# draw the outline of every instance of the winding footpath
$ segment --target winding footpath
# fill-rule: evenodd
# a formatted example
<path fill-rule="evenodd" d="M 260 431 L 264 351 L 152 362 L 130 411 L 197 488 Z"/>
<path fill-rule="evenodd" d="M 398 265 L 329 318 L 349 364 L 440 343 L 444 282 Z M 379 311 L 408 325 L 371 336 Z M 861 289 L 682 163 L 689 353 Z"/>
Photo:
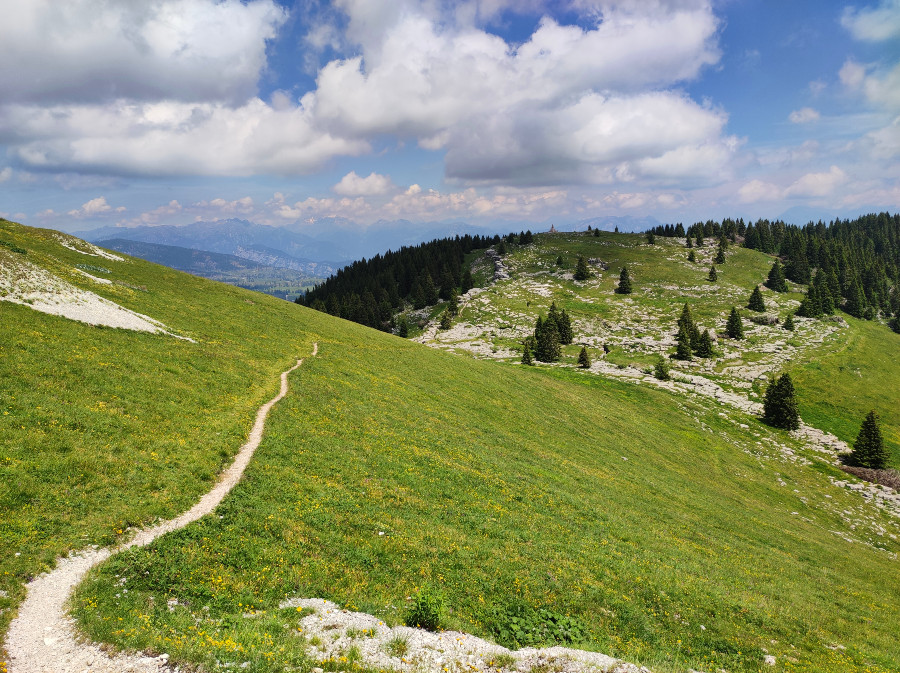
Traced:
<path fill-rule="evenodd" d="M 166 533 L 182 528 L 213 511 L 238 482 L 262 439 L 266 419 L 271 408 L 288 393 L 288 376 L 304 362 L 300 358 L 295 365 L 281 374 L 280 392 L 273 399 L 261 406 L 247 439 L 230 466 L 222 473 L 216 486 L 202 497 L 192 508 L 175 518 L 138 532 L 132 540 L 122 546 L 88 550 L 59 559 L 55 568 L 29 583 L 26 597 L 9 629 L 5 645 L 10 656 L 9 673 L 153 673 L 170 670 L 167 665 L 168 654 L 157 657 L 123 654 L 111 656 L 95 644 L 79 640 L 73 621 L 67 614 L 66 605 L 74 589 L 90 569 L 119 552 L 129 548 L 145 546 Z M 318 346 L 315 342 L 311 356 L 317 355 Z"/>

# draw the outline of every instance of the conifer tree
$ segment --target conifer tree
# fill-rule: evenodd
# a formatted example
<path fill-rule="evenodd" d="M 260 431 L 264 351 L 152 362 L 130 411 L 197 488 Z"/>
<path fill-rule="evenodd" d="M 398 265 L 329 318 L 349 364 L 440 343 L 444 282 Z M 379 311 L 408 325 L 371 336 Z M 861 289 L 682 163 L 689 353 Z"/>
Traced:
<path fill-rule="evenodd" d="M 671 376 L 669 363 L 667 359 L 661 356 L 660 356 L 654 367 L 654 376 L 660 380 L 670 380 Z"/>
<path fill-rule="evenodd" d="M 754 289 L 750 296 L 747 307 L 749 309 L 758 312 L 764 312 L 766 309 L 763 296 L 762 295 L 758 285 L 754 287 Z"/>
<path fill-rule="evenodd" d="M 786 330 L 791 331 L 795 331 L 795 326 L 792 314 L 789 314 L 784 322 L 783 327 Z"/>
<path fill-rule="evenodd" d="M 704 243 L 702 232 L 702 229 L 700 229 L 697 234 L 696 237 L 696 247 L 703 247 Z"/>
<path fill-rule="evenodd" d="M 655 244 L 655 234 L 652 229 L 646 232 L 646 237 L 647 243 L 651 245 Z"/>
<path fill-rule="evenodd" d="M 561 255 L 558 255 L 558 256 L 555 263 L 556 263 L 556 266 L 561 267 L 563 266 L 563 259 Z"/>
<path fill-rule="evenodd" d="M 689 304 L 686 301 L 677 323 L 679 330 L 683 325 L 689 332 L 693 330 L 695 325 Z"/>
<path fill-rule="evenodd" d="M 543 362 L 554 362 L 558 360 L 560 356 L 560 345 L 558 327 L 556 322 L 548 315 L 547 319 L 543 319 L 539 316 L 537 320 L 534 336 L 535 341 L 534 358 Z"/>
<path fill-rule="evenodd" d="M 742 322 L 740 316 L 737 311 L 736 307 L 732 307 L 726 326 L 726 334 L 729 338 L 736 339 L 743 339 L 744 336 Z"/>
<path fill-rule="evenodd" d="M 474 281 L 470 269 L 466 269 L 462 276 L 460 292 L 464 294 L 474 287 Z"/>
<path fill-rule="evenodd" d="M 459 312 L 458 294 L 455 289 L 451 293 L 449 298 L 447 311 L 448 310 L 452 316 L 457 316 Z"/>
<path fill-rule="evenodd" d="M 807 294 L 802 301 L 795 314 L 802 317 L 817 318 L 821 317 L 822 312 L 817 290 L 814 284 L 810 284 L 807 291 Z"/>
<path fill-rule="evenodd" d="M 578 281 L 583 281 L 590 278 L 591 274 L 584 256 L 579 256 L 573 278 Z"/>
<path fill-rule="evenodd" d="M 424 280 L 422 282 L 422 288 L 426 305 L 431 306 L 438 302 L 439 294 L 439 289 L 436 287 L 430 274 L 426 272 L 424 276 Z"/>
<path fill-rule="evenodd" d="M 693 240 L 693 238 L 687 235 L 686 240 L 686 247 L 690 249 L 694 247 Z"/>
<path fill-rule="evenodd" d="M 677 336 L 677 345 L 675 357 L 680 360 L 690 361 L 692 358 L 692 351 L 689 334 L 687 329 L 683 324 L 679 329 Z"/>
<path fill-rule="evenodd" d="M 708 275 L 708 280 L 711 282 L 716 282 L 718 277 L 717 271 L 715 265 L 711 265 Z"/>
<path fill-rule="evenodd" d="M 441 330 L 448 330 L 452 325 L 451 319 L 451 315 L 449 310 L 445 310 L 441 317 L 440 326 Z"/>
<path fill-rule="evenodd" d="M 778 258 L 776 258 L 774 263 L 769 272 L 767 279 L 764 284 L 770 289 L 777 292 L 787 292 L 788 289 L 783 269 Z"/>
<path fill-rule="evenodd" d="M 696 257 L 695 253 L 693 249 L 691 249 L 688 254 L 687 258 L 689 262 L 694 263 L 696 262 Z"/>
<path fill-rule="evenodd" d="M 705 358 L 713 357 L 713 351 L 712 340 L 708 329 L 701 334 L 698 345 L 695 352 L 698 357 Z"/>
<path fill-rule="evenodd" d="M 579 354 L 578 361 L 579 367 L 585 369 L 590 368 L 591 365 L 590 358 L 585 346 L 583 346 Z"/>
<path fill-rule="evenodd" d="M 502 256 L 506 255 L 508 251 L 505 240 L 501 240 L 501 242 L 497 245 L 496 250 L 497 254 L 502 257 Z"/>
<path fill-rule="evenodd" d="M 571 319 L 564 309 L 557 318 L 557 325 L 560 337 L 560 343 L 563 345 L 571 344 L 574 338 L 573 331 L 571 325 Z"/>
<path fill-rule="evenodd" d="M 867 415 L 862 425 L 852 451 L 845 459 L 846 465 L 875 469 L 885 469 L 887 457 L 877 415 L 873 409 Z"/>
<path fill-rule="evenodd" d="M 521 359 L 521 363 L 525 365 L 534 365 L 533 360 L 531 344 L 531 339 L 526 339 L 523 354 Z"/>
<path fill-rule="evenodd" d="M 404 338 L 408 338 L 409 334 L 409 327 L 407 319 L 405 315 L 400 317 L 400 321 L 398 327 L 398 336 Z"/>
<path fill-rule="evenodd" d="M 631 281 L 627 266 L 623 266 L 620 275 L 619 284 L 616 289 L 616 293 L 621 294 L 631 294 L 633 290 Z"/>
<path fill-rule="evenodd" d="M 725 251 L 727 247 L 727 239 L 723 237 L 719 240 L 719 244 L 716 256 L 714 259 L 714 264 L 724 264 L 726 261 Z"/>
<path fill-rule="evenodd" d="M 764 405 L 763 420 L 772 426 L 789 430 L 795 430 L 799 428 L 799 411 L 795 397 L 793 384 L 790 375 L 786 373 L 776 380 L 772 380 L 766 391 L 764 398 Z"/>
<path fill-rule="evenodd" d="M 594 234 L 593 232 L 594 237 L 599 237 L 600 235 L 600 229 L 598 228 L 594 230 Z"/>
<path fill-rule="evenodd" d="M 858 279 L 854 278 L 849 290 L 846 303 L 843 308 L 845 312 L 857 318 L 863 318 L 866 304 L 865 297 Z"/>

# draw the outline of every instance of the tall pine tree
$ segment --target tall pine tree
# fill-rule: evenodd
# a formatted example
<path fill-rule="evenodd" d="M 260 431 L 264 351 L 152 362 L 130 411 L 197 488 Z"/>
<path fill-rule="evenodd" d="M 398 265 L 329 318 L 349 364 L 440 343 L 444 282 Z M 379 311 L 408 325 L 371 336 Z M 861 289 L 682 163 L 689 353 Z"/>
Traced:
<path fill-rule="evenodd" d="M 630 276 L 628 271 L 627 266 L 623 266 L 620 273 L 620 277 L 618 286 L 615 291 L 619 294 L 631 294 L 633 290 Z"/>
<path fill-rule="evenodd" d="M 578 361 L 579 367 L 585 369 L 590 368 L 591 365 L 590 358 L 585 346 L 583 346 L 579 354 Z"/>
<path fill-rule="evenodd" d="M 763 420 L 774 427 L 790 430 L 795 430 L 799 428 L 800 418 L 792 380 L 789 374 L 785 373 L 776 380 L 772 380 L 765 393 L 763 407 L 764 405 Z"/>
<path fill-rule="evenodd" d="M 875 469 L 885 469 L 887 457 L 877 415 L 873 409 L 866 417 L 854 445 L 853 451 L 845 459 L 846 465 Z"/>
<path fill-rule="evenodd" d="M 758 285 L 753 288 L 754 289 L 750 296 L 747 306 L 748 309 L 758 312 L 764 312 L 766 309 L 763 297 Z"/>
<path fill-rule="evenodd" d="M 575 281 L 584 281 L 591 277 L 591 274 L 584 256 L 579 256 L 577 262 L 575 271 L 573 276 Z"/>
<path fill-rule="evenodd" d="M 726 324 L 726 334 L 729 338 L 736 339 L 743 339 L 744 335 L 741 317 L 737 311 L 736 307 L 732 307 L 729 317 Z"/>

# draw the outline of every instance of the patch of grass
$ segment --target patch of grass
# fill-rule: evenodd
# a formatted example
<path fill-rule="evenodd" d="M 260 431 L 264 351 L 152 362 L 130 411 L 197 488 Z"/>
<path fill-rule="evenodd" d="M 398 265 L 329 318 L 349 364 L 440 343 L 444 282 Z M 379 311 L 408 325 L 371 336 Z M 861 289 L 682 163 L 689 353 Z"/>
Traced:
<path fill-rule="evenodd" d="M 852 445 L 856 438 L 863 420 L 870 410 L 875 410 L 881 416 L 881 426 L 890 467 L 900 468 L 900 414 L 897 413 L 900 375 L 900 360 L 896 356 L 900 346 L 900 336 L 880 324 L 843 315 L 849 325 L 839 336 L 830 339 L 812 354 L 810 361 L 799 363 L 790 369 L 793 378 L 802 417 L 807 423 L 830 432 Z"/>
<path fill-rule="evenodd" d="M 405 657 L 409 650 L 408 639 L 402 636 L 394 636 L 385 645 L 386 652 L 393 657 L 400 658 Z"/>

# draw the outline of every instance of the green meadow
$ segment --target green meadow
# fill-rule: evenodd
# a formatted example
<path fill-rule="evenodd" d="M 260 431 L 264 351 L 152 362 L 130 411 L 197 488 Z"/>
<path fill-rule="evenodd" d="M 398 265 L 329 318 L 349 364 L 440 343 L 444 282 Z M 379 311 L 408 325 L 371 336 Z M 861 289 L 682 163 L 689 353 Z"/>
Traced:
<path fill-rule="evenodd" d="M 849 477 L 789 435 L 762 425 L 756 418 L 700 399 L 559 366 L 526 367 L 435 350 L 300 307 L 129 259 L 97 262 L 126 285 L 92 286 L 72 273 L 65 278 L 165 323 L 173 332 L 196 340 L 92 327 L 1 302 L 0 371 L 2 386 L 0 530 L 14 554 L 0 556 L 3 631 L 23 595 L 22 583 L 68 551 L 125 538 L 133 528 L 189 507 L 243 442 L 257 406 L 277 391 L 277 375 L 318 343 L 319 353 L 291 375 L 291 391 L 271 413 L 266 434 L 242 481 L 213 514 L 144 548 L 121 553 L 93 572 L 73 599 L 73 612 L 89 637 L 123 648 L 169 653 L 175 662 L 209 671 L 244 664 L 247 671 L 309 670 L 313 667 L 295 610 L 277 609 L 288 596 L 318 597 L 376 615 L 389 624 L 402 623 L 412 597 L 424 590 L 444 597 L 442 624 L 516 647 L 504 626 L 517 614 L 568 617 L 570 633 L 541 641 L 595 650 L 661 671 L 760 671 L 768 654 L 782 671 L 892 671 L 900 668 L 897 558 L 900 522 L 832 481 Z M 847 419 L 829 428 L 844 438 L 853 431 L 856 409 L 895 400 L 893 388 L 837 404 L 827 385 L 857 375 L 855 369 L 819 373 L 810 362 L 793 362 L 804 419 L 818 427 L 816 413 Z M 674 246 L 635 246 L 636 237 L 608 235 L 608 260 L 634 264 L 636 286 L 696 284 L 706 273 L 677 261 Z M 26 249 L 28 259 L 62 275 L 85 256 L 60 247 L 49 233 L 2 222 L 0 237 Z M 829 352 L 838 367 L 895 343 L 884 327 L 852 321 L 839 335 L 847 350 L 823 342 L 818 363 L 825 369 Z M 619 320 L 623 303 L 612 291 L 612 265 L 589 302 L 567 295 L 563 280 L 556 296 L 577 318 Z M 511 263 L 542 268 L 564 250 L 571 259 L 597 242 L 561 236 L 512 253 Z M 721 273 L 737 294 L 763 278 L 771 260 L 755 252 L 738 250 Z M 676 316 L 685 295 L 651 291 L 647 308 Z M 524 314 L 542 307 L 507 294 L 494 313 Z M 723 297 L 696 300 L 698 322 L 718 316 Z M 360 670 L 352 658 L 323 664 L 327 670 Z M 647 356 L 620 347 L 624 361 Z"/>

